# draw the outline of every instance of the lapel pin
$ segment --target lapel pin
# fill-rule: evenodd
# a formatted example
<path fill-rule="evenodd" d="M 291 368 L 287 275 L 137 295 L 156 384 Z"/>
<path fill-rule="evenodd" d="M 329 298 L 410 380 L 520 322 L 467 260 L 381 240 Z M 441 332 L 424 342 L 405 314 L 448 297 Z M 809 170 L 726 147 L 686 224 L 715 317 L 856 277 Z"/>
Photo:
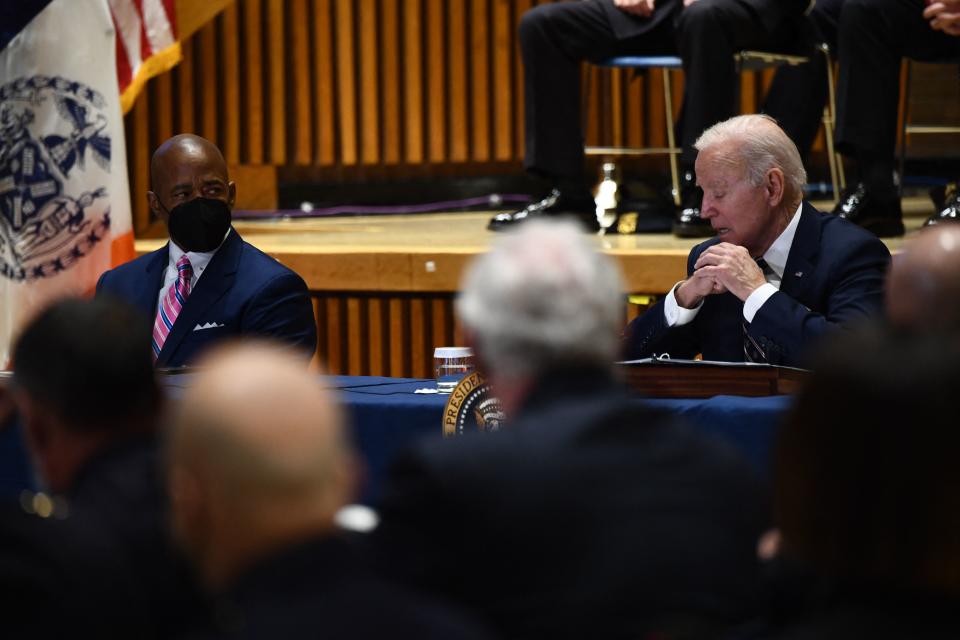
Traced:
<path fill-rule="evenodd" d="M 795 277 L 799 277 L 798 278 L 803 276 L 803 272 L 802 271 L 798 271 L 794 273 Z"/>

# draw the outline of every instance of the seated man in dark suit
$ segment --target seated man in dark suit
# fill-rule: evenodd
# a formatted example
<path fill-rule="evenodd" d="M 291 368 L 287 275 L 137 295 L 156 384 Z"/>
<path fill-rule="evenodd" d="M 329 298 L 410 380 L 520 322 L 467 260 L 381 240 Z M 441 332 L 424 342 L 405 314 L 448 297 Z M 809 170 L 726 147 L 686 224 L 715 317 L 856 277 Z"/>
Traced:
<path fill-rule="evenodd" d="M 229 180 L 225 160 L 214 144 L 198 136 L 183 133 L 168 140 L 157 149 L 151 163 L 152 190 L 147 193 L 152 213 L 166 222 L 171 240 L 166 246 L 103 274 L 97 285 L 97 293 L 110 293 L 126 300 L 143 310 L 153 321 L 153 350 L 156 367 L 177 367 L 189 364 L 207 347 L 228 337 L 243 335 L 270 336 L 299 349 L 309 359 L 316 347 L 316 326 L 305 282 L 295 273 L 246 242 L 231 226 L 231 214 L 236 192 L 235 184 Z"/>
<path fill-rule="evenodd" d="M 926 61 L 960 61 L 960 0 L 845 0 L 839 25 L 839 53 L 837 141 L 839 150 L 856 163 L 858 177 L 836 206 L 835 212 L 881 236 L 903 235 L 904 231 L 899 191 L 895 177 L 902 62 L 905 57 Z M 927 224 L 960 218 L 960 193 L 954 192 L 944 204 L 943 209 L 927 220 Z"/>
<path fill-rule="evenodd" d="M 354 495 L 356 468 L 335 400 L 292 354 L 280 352 L 272 345 L 252 344 L 219 351 L 202 360 L 203 370 L 182 398 L 170 443 L 170 473 L 174 528 L 219 602 L 215 628 L 206 630 L 211 636 L 237 638 L 288 638 L 377 639 L 381 638 L 478 639 L 487 637 L 444 607 L 389 584 L 372 575 L 336 526 L 335 515 Z"/>
<path fill-rule="evenodd" d="M 425 441 L 396 463 L 384 492 L 374 543 L 384 569 L 397 578 L 476 608 L 507 638 L 595 638 L 706 637 L 742 616 L 751 606 L 755 576 L 755 544 L 766 519 L 757 478 L 731 450 L 697 435 L 662 411 L 647 407 L 616 380 L 613 368 L 623 303 L 621 274 L 612 259 L 596 252 L 574 224 L 540 221 L 525 225 L 475 262 L 465 276 L 456 309 L 483 370 L 509 418 L 508 426 L 499 431 Z"/>
<path fill-rule="evenodd" d="M 801 199 L 806 175 L 796 147 L 771 118 L 759 115 L 736 117 L 708 129 L 698 140 L 697 176 L 704 193 L 702 214 L 717 231 L 717 237 L 694 247 L 688 258 L 688 278 L 674 287 L 669 294 L 626 328 L 625 358 L 632 359 L 667 353 L 674 358 L 691 358 L 700 353 L 706 360 L 763 362 L 791 366 L 804 365 L 809 345 L 829 330 L 882 309 L 884 274 L 890 259 L 888 250 L 875 236 L 836 216 L 823 214 Z"/>
<path fill-rule="evenodd" d="M 682 58 L 685 78 L 684 101 L 678 135 L 679 139 L 683 202 L 674 223 L 674 233 L 684 236 L 704 236 L 712 233 L 709 223 L 701 219 L 693 166 L 696 152 L 692 144 L 704 129 L 737 113 L 737 74 L 733 54 L 746 49 L 796 52 L 807 28 L 803 16 L 814 3 L 807 0 L 586 0 L 578 2 L 544 2 L 525 13 L 518 29 L 524 69 L 525 123 L 525 169 L 547 181 L 553 190 L 546 198 L 520 211 L 500 214 L 490 220 L 489 229 L 499 230 L 535 217 L 557 215 L 573 215 L 590 230 L 598 230 L 594 203 L 583 176 L 584 158 L 580 104 L 580 63 L 625 55 L 677 55 Z"/>
<path fill-rule="evenodd" d="M 27 444 L 42 483 L 50 495 L 38 495 L 23 503 L 30 508 L 29 518 L 10 516 L 10 528 L 0 525 L 3 550 L 17 552 L 20 567 L 31 557 L 29 581 L 44 573 L 67 577 L 53 590 L 58 606 L 80 598 L 93 609 L 81 612 L 82 619 L 44 619 L 41 626 L 66 626 L 72 632 L 93 637 L 172 637 L 204 614 L 202 599 L 186 560 L 170 545 L 166 523 L 167 498 L 158 457 L 157 431 L 163 403 L 149 355 L 149 326 L 137 310 L 106 297 L 88 301 L 64 300 L 45 310 L 24 331 L 14 349 L 15 376 L 12 393 L 21 417 Z M 9 541 L 17 530 L 35 534 L 14 536 L 19 542 Z"/>

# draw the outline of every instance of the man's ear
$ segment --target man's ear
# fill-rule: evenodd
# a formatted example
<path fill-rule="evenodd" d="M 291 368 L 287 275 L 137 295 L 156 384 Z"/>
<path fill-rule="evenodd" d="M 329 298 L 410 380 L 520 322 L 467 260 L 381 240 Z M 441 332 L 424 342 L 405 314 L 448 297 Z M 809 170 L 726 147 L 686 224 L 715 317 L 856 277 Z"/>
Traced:
<path fill-rule="evenodd" d="M 167 212 L 161 205 L 158 196 L 152 191 L 147 191 L 147 198 L 150 210 L 155 217 L 167 223 L 169 216 Z"/>
<path fill-rule="evenodd" d="M 231 181 L 228 184 L 228 203 L 232 210 L 236 200 L 236 186 L 235 182 Z"/>
<path fill-rule="evenodd" d="M 785 176 L 782 170 L 778 168 L 773 168 L 767 171 L 766 177 L 765 188 L 767 192 L 768 203 L 771 208 L 776 208 L 783 202 L 785 195 Z"/>

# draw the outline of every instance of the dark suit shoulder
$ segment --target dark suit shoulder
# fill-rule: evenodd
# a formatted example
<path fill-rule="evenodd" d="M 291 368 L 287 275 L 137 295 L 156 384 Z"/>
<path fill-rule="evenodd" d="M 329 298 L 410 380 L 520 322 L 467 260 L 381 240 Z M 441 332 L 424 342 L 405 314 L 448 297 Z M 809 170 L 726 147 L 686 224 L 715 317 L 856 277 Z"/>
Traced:
<path fill-rule="evenodd" d="M 159 259 L 160 254 L 166 254 L 167 250 L 166 245 L 156 250 L 133 259 L 104 272 L 101 277 L 100 284 L 108 289 L 114 283 L 121 280 L 132 277 L 139 277 L 155 260 Z"/>
<path fill-rule="evenodd" d="M 863 250 L 872 251 L 889 256 L 889 251 L 885 244 L 872 233 L 853 223 L 836 215 L 819 212 L 814 209 L 819 217 L 821 228 L 821 255 L 834 255 L 838 252 L 848 253 Z"/>
<path fill-rule="evenodd" d="M 248 284 L 259 280 L 264 282 L 285 276 L 294 278 L 302 282 L 301 276 L 272 257 L 248 242 L 243 241 L 239 267 L 243 272 L 242 276 Z"/>

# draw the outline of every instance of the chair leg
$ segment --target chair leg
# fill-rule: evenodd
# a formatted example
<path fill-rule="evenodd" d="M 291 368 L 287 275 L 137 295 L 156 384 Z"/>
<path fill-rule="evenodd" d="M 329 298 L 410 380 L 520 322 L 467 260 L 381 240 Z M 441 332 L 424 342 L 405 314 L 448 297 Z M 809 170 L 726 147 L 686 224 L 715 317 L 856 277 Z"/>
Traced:
<path fill-rule="evenodd" d="M 675 205 L 679 207 L 681 203 L 679 179 L 678 158 L 680 151 L 676 148 L 675 135 L 675 126 L 672 111 L 672 95 L 670 73 L 670 69 L 664 67 L 662 70 L 664 94 L 665 115 L 667 131 L 668 150 L 670 165 L 672 190 L 673 198 Z"/>
<path fill-rule="evenodd" d="M 842 158 L 835 148 L 835 141 L 834 134 L 836 123 L 836 102 L 833 65 L 828 47 L 824 45 L 820 48 L 824 56 L 827 70 L 828 102 L 824 109 L 823 123 L 828 155 L 828 162 L 830 169 L 834 203 L 839 200 L 840 191 L 846 188 L 846 184 Z"/>

